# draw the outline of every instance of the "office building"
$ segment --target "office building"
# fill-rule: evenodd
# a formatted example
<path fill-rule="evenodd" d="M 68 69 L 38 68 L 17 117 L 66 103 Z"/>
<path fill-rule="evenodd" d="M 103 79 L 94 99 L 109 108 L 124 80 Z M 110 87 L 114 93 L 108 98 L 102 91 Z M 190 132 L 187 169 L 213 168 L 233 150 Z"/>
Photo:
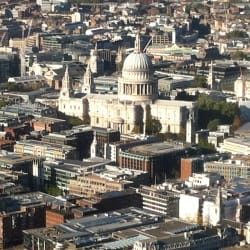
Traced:
<path fill-rule="evenodd" d="M 168 184 L 164 183 L 159 185 L 145 186 L 140 186 L 140 188 L 136 189 L 136 192 L 140 194 L 142 198 L 142 208 L 149 211 L 162 214 L 163 215 L 173 217 L 179 217 L 179 194 L 175 192 L 171 191 L 167 189 L 167 185 Z"/>
<path fill-rule="evenodd" d="M 179 176 L 180 168 L 180 161 L 185 155 L 188 150 L 188 148 L 180 144 L 164 142 L 160 142 L 158 143 L 151 143 L 139 146 L 135 146 L 125 150 L 121 150 L 119 154 L 119 166 L 122 168 L 127 168 L 131 170 L 138 170 L 145 171 L 149 173 L 151 178 L 158 181 L 165 179 L 163 178 L 175 177 Z"/>
<path fill-rule="evenodd" d="M 28 139 L 30 140 L 17 141 L 14 147 L 14 152 L 28 154 L 40 159 L 78 159 L 78 154 L 75 147 L 70 146 L 66 145 L 61 146 L 63 145 L 52 143 L 46 143 L 46 144 L 40 141 L 34 140 Z"/>

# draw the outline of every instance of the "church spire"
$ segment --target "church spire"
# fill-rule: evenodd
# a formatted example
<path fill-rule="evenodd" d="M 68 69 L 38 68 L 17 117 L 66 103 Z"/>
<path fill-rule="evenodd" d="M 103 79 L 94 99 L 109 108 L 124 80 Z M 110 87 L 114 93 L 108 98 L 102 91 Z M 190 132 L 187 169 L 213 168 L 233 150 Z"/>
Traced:
<path fill-rule="evenodd" d="M 88 93 L 86 94 L 92 93 L 94 92 L 93 75 L 91 70 L 90 63 L 88 63 L 87 66 L 86 71 L 83 78 L 83 82 L 82 91 L 84 93 Z"/>
<path fill-rule="evenodd" d="M 93 158 L 97 156 L 97 140 L 96 136 L 97 138 L 96 134 L 97 134 L 95 130 L 93 136 L 94 136 L 93 139 L 91 146 L 91 148 L 90 151 L 91 149 L 90 155 L 91 153 L 91 158 Z"/>
<path fill-rule="evenodd" d="M 66 65 L 66 67 L 63 79 L 62 80 L 62 88 L 64 89 L 68 89 L 69 91 L 70 87 L 70 80 L 68 68 L 68 65 Z"/>
<path fill-rule="evenodd" d="M 65 97 L 69 97 L 70 95 L 71 89 L 70 80 L 68 66 L 67 64 L 66 67 L 64 75 L 62 79 L 62 84 L 61 93 L 60 91 L 61 96 Z"/>
<path fill-rule="evenodd" d="M 141 52 L 140 38 L 140 34 L 139 31 L 136 35 L 135 39 L 134 52 L 138 52 L 137 53 Z"/>

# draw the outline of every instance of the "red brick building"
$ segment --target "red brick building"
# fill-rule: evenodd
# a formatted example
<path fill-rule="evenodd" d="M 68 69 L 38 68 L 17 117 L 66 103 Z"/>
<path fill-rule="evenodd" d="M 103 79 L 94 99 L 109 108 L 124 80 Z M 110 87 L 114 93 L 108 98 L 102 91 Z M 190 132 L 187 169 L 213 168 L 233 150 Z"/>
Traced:
<path fill-rule="evenodd" d="M 195 173 L 203 171 L 203 161 L 199 158 L 182 158 L 181 161 L 181 171 L 180 176 L 181 180 L 187 180 L 191 175 L 192 177 L 192 173 Z"/>
<path fill-rule="evenodd" d="M 14 211 L 10 212 L 2 212 L 0 215 L 0 249 L 4 249 L 11 246 L 22 243 L 23 236 L 22 231 L 27 229 L 31 229 L 45 226 L 45 204 L 40 204 L 36 205 L 35 205 L 24 207 L 26 206 L 21 206 L 19 210 Z"/>
<path fill-rule="evenodd" d="M 54 132 L 58 132 L 62 130 L 68 129 L 68 125 L 66 120 L 54 118 L 48 117 L 40 117 L 42 118 L 34 119 L 30 122 L 32 128 L 36 131 L 41 131 Z"/>
<path fill-rule="evenodd" d="M 19 140 L 21 135 L 22 136 L 28 134 L 29 134 L 31 129 L 29 125 L 25 124 L 22 124 L 18 125 L 9 127 L 5 127 L 4 130 L 7 134 L 11 135 L 12 139 Z"/>
<path fill-rule="evenodd" d="M 74 218 L 74 214 L 70 211 L 72 210 L 63 210 L 65 209 L 59 210 L 56 209 L 46 210 L 46 227 L 51 227 L 55 225 L 65 223 L 67 219 L 72 219 Z"/>
<path fill-rule="evenodd" d="M 77 203 L 81 206 L 93 208 L 95 208 L 100 212 L 106 212 L 114 210 L 119 209 L 125 208 L 133 206 L 134 207 L 142 207 L 142 200 L 141 195 L 132 190 L 126 190 L 122 191 L 114 191 L 101 194 L 97 194 L 96 196 L 91 199 L 80 199 Z"/>

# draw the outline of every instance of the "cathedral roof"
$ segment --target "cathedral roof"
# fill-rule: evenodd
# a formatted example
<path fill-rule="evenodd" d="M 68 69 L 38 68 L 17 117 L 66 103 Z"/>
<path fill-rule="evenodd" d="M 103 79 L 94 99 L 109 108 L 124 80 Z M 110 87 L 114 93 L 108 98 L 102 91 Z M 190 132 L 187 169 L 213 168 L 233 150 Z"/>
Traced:
<path fill-rule="evenodd" d="M 134 52 L 127 56 L 127 57 L 124 62 L 123 69 L 122 71 L 125 72 L 141 72 L 139 71 L 146 72 L 144 71 L 150 72 L 154 69 L 153 68 L 151 60 L 149 56 L 142 52 L 141 53 L 140 42 L 140 38 L 138 34 L 136 37 L 135 43 L 135 47 Z"/>
<path fill-rule="evenodd" d="M 151 72 L 153 69 L 152 63 L 150 58 L 149 57 L 149 56 L 144 53 L 140 52 L 134 52 L 127 56 L 127 57 L 124 62 L 123 68 L 123 72 L 126 71 L 133 72 L 144 71 L 142 72 L 149 71 Z"/>

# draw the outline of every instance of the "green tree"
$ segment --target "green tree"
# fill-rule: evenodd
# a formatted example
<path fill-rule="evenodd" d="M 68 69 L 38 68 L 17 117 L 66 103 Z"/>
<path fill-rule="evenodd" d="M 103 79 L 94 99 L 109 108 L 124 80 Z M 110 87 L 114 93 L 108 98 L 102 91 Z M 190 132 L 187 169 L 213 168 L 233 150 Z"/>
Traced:
<path fill-rule="evenodd" d="M 248 60 L 248 58 L 247 54 L 241 51 L 237 51 L 233 53 L 232 52 L 231 58 L 234 60 Z"/>
<path fill-rule="evenodd" d="M 239 30 L 236 30 L 232 31 L 228 33 L 227 33 L 226 37 L 229 39 L 243 38 L 247 38 L 249 37 L 247 33 L 245 31 Z"/>
<path fill-rule="evenodd" d="M 214 120 L 210 120 L 208 123 L 207 128 L 211 131 L 216 131 L 219 124 L 220 124 L 220 120 L 218 119 L 212 119 Z"/>
<path fill-rule="evenodd" d="M 160 130 L 161 132 L 162 126 L 159 120 L 158 120 L 154 118 L 152 118 L 150 106 L 148 105 L 147 104 L 146 111 L 146 134 L 150 135 L 155 134 L 159 134 Z"/>
<path fill-rule="evenodd" d="M 76 126 L 83 125 L 84 123 L 84 121 L 77 117 L 67 116 L 67 118 L 66 118 L 68 122 L 71 127 Z"/>
<path fill-rule="evenodd" d="M 0 100 L 0 108 L 1 108 L 8 105 L 9 103 L 10 105 L 10 102 L 5 100 Z"/>
<path fill-rule="evenodd" d="M 202 75 L 195 75 L 194 80 L 195 83 L 197 87 L 199 87 L 206 88 L 207 86 L 207 80 L 206 76 Z"/>
<path fill-rule="evenodd" d="M 207 128 L 209 127 L 214 129 L 215 125 L 224 124 L 233 124 L 233 123 L 236 118 L 236 115 L 239 120 L 240 118 L 240 111 L 237 104 L 235 103 L 228 103 L 225 101 L 216 101 L 212 100 L 207 96 L 203 94 L 199 96 L 198 101 L 198 118 L 199 116 L 198 124 L 198 128 L 201 129 Z"/>
<path fill-rule="evenodd" d="M 44 185 L 44 192 L 51 195 L 55 196 L 62 195 L 62 190 L 57 187 L 56 185 L 47 183 Z"/>
<path fill-rule="evenodd" d="M 137 124 L 135 124 L 133 129 L 132 132 L 133 133 L 137 134 L 141 133 L 141 126 Z"/>
<path fill-rule="evenodd" d="M 155 119 L 154 117 L 151 121 L 151 126 L 152 134 L 157 134 L 161 131 L 162 127 L 162 126 L 159 120 Z"/>
<path fill-rule="evenodd" d="M 198 142 L 198 146 L 201 152 L 199 153 L 204 154 L 215 153 L 216 151 L 213 144 L 208 143 L 206 139 L 200 139 L 199 144 Z"/>

